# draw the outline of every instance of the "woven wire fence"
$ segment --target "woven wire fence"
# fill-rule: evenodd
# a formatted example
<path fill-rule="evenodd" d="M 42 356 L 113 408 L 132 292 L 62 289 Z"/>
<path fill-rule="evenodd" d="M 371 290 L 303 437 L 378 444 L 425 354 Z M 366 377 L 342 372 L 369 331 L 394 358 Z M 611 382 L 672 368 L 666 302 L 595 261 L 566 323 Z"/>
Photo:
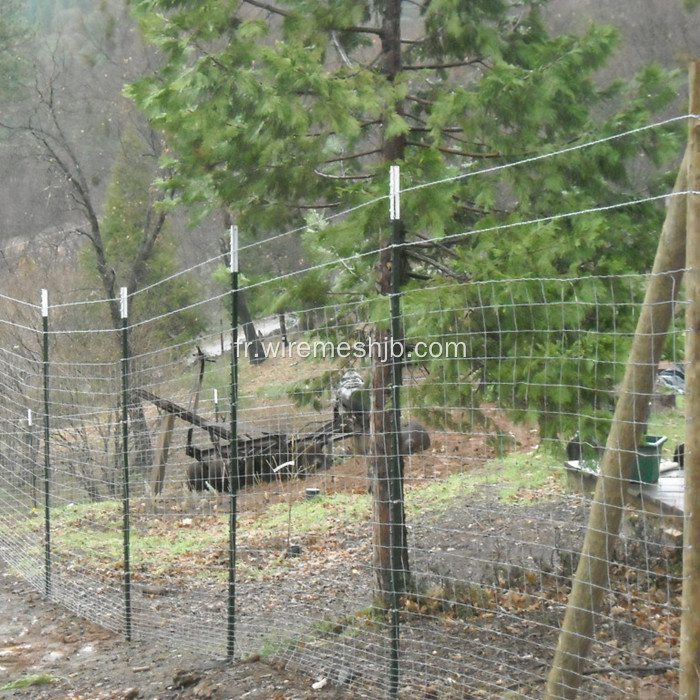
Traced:
<path fill-rule="evenodd" d="M 5 297 L 2 320 L 0 428 L 0 556 L 38 589 L 78 614 L 120 633 L 218 657 L 269 655 L 362 697 L 512 697 L 541 697 L 588 520 L 591 493 L 617 393 L 649 273 L 531 279 L 524 260 L 522 278 L 416 284 L 401 292 L 401 319 L 410 356 L 402 355 L 402 489 L 410 585 L 398 592 L 398 687 L 392 618 L 377 594 L 377 506 L 372 477 L 372 354 L 382 352 L 373 333 L 389 322 L 389 301 L 344 297 L 335 304 L 288 306 L 248 327 L 231 330 L 231 293 L 226 288 L 172 314 L 128 320 L 115 330 L 106 302 L 76 301 L 40 304 Z M 604 698 L 635 692 L 676 692 L 679 643 L 683 513 L 657 497 L 683 491 L 673 452 L 683 436 L 683 385 L 671 381 L 683 364 L 682 306 L 679 302 L 648 418 L 649 453 L 629 491 L 623 529 L 610 559 L 609 579 L 581 697 Z M 282 294 L 312 272 L 338 277 L 375 250 L 241 286 L 247 296 Z M 231 396 L 235 382 L 238 467 L 233 493 L 230 487 Z M 169 342 L 195 313 L 213 330 L 192 341 Z M 197 275 L 212 276 L 228 264 L 224 256 L 197 262 Z M 498 237 L 500 245 L 519 232 L 516 227 L 473 234 Z M 158 285 L 128 301 L 147 310 Z M 254 250 L 260 256 L 280 243 L 277 237 Z M 646 468 L 669 473 L 657 484 Z M 235 522 L 235 562 L 231 556 L 231 521 Z M 241 268 L 251 250 L 241 247 Z M 566 216 L 596 216 L 595 210 Z"/>

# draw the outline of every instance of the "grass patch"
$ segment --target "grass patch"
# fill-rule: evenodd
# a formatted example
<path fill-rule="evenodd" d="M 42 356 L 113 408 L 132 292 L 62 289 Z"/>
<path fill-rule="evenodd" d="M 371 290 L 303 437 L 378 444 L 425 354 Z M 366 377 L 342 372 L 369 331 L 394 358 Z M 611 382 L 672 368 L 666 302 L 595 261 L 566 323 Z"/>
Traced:
<path fill-rule="evenodd" d="M 271 571 L 291 565 L 286 556 L 290 535 L 321 538 L 359 526 L 364 527 L 372 518 L 372 494 L 338 492 L 332 495 L 270 505 L 262 512 L 239 515 L 238 546 L 276 553 L 271 561 L 267 555 L 254 557 L 249 567 L 244 559 L 239 564 L 240 573 L 248 579 L 270 575 Z M 228 515 L 143 517 L 135 513 L 131 519 L 130 546 L 132 568 L 136 578 L 183 577 L 214 577 L 224 579 L 227 560 Z M 478 497 L 485 489 L 496 490 L 499 498 L 520 501 L 540 500 L 558 492 L 552 485 L 563 472 L 558 457 L 538 451 L 528 454 L 512 453 L 502 458 L 493 460 L 480 469 L 454 474 L 447 479 L 413 482 L 409 480 L 406 485 L 406 509 L 408 520 L 441 514 L 466 497 Z M 119 501 L 85 504 L 70 504 L 52 509 L 52 547 L 57 561 L 67 562 L 77 570 L 98 570 L 108 577 L 120 577 L 123 558 L 122 506 Z M 41 542 L 43 523 L 42 518 L 28 518 L 13 524 L 2 523 L 32 541 Z"/>
<path fill-rule="evenodd" d="M 31 675 L 24 676 L 1 687 L 0 688 L 0 692 L 40 685 L 55 683 L 58 679 L 48 674 L 29 674 Z"/>
<path fill-rule="evenodd" d="M 353 494 L 337 493 L 331 496 L 319 496 L 315 498 L 294 503 L 278 503 L 271 506 L 261 515 L 250 519 L 243 529 L 244 533 L 250 532 L 253 539 L 265 534 L 276 535 L 287 533 L 290 521 L 296 534 L 323 534 L 334 530 L 345 523 L 369 520 L 371 513 L 371 497 L 367 494 Z"/>
<path fill-rule="evenodd" d="M 498 481 L 501 486 L 500 493 L 500 499 L 517 500 L 522 493 L 544 488 L 559 480 L 562 476 L 561 461 L 557 456 L 539 450 L 528 454 L 512 453 L 499 461 Z"/>
<path fill-rule="evenodd" d="M 292 652 L 303 642 L 298 638 L 289 638 L 285 639 L 273 638 L 265 638 L 262 642 L 258 652 L 259 656 L 265 658 L 276 658 Z"/>
<path fill-rule="evenodd" d="M 650 416 L 646 433 L 650 435 L 667 436 L 668 439 L 662 448 L 662 458 L 671 460 L 673 452 L 678 444 L 685 441 L 685 419 L 682 409 L 676 408 L 677 409 L 658 410 L 653 412 Z M 677 397 L 677 403 L 682 406 L 684 397 Z"/>
<path fill-rule="evenodd" d="M 388 625 L 387 611 L 377 605 L 359 609 L 353 613 L 340 616 L 336 618 L 329 617 L 310 623 L 308 627 L 299 630 L 296 635 L 283 638 L 271 636 L 263 638 L 257 653 L 262 657 L 269 658 L 282 657 L 304 644 L 323 645 L 325 641 L 339 639 L 353 639 L 368 631 L 379 632 Z"/>
<path fill-rule="evenodd" d="M 494 595 L 491 589 L 484 586 L 456 580 L 446 577 L 443 581 L 415 594 L 402 596 L 400 603 L 403 610 L 409 613 L 455 619 L 467 619 L 475 617 L 482 613 L 494 609 Z"/>
<path fill-rule="evenodd" d="M 429 512 L 440 512 L 450 507 L 454 502 L 467 496 L 479 495 L 479 491 L 488 487 L 498 489 L 498 495 L 501 500 L 516 500 L 538 490 L 542 490 L 542 495 L 562 478 L 561 459 L 554 455 L 541 451 L 537 451 L 529 454 L 512 453 L 504 457 L 489 461 L 483 468 L 463 473 L 454 474 L 446 479 L 426 484 L 411 485 L 406 494 L 406 511 L 408 515 L 424 515 Z"/>
<path fill-rule="evenodd" d="M 412 486 L 406 493 L 405 500 L 406 515 L 423 515 L 431 511 L 442 511 L 451 505 L 459 498 L 476 493 L 479 486 L 483 482 L 484 476 L 473 472 L 454 474 L 444 480 L 439 480 L 423 485 Z"/>
<path fill-rule="evenodd" d="M 133 518 L 129 536 L 131 563 L 134 568 L 143 567 L 153 576 L 178 575 L 184 561 L 198 560 L 225 546 L 227 541 L 228 521 L 227 516 L 213 516 L 205 518 L 153 518 L 146 522 Z M 102 502 L 87 504 L 72 504 L 52 509 L 51 526 L 52 551 L 55 557 L 69 559 L 72 566 L 92 569 L 96 567 L 106 572 L 120 570 L 123 559 L 124 536 L 121 504 L 117 502 Z M 43 536 L 44 522 L 36 517 L 15 523 L 13 530 L 34 539 Z M 206 568 L 194 569 L 197 574 L 206 575 Z"/>

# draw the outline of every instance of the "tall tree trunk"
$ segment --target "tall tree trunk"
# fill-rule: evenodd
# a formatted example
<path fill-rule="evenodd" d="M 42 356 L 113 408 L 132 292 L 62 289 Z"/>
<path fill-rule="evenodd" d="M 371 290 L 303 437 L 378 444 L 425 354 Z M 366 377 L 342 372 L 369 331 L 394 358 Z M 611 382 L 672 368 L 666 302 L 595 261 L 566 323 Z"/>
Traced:
<path fill-rule="evenodd" d="M 376 597 L 385 608 L 391 606 L 391 592 L 407 590 L 410 580 L 410 574 L 403 498 L 397 503 L 392 503 L 391 490 L 391 461 L 398 458 L 400 474 L 403 482 L 403 457 L 394 453 L 398 441 L 393 438 L 394 426 L 391 397 L 393 376 L 391 353 L 381 353 L 372 357 L 372 429 L 374 436 L 374 450 L 371 460 L 374 532 L 373 536 L 374 562 L 377 579 Z M 401 0 L 386 0 L 382 25 L 382 68 L 385 76 L 391 83 L 402 69 L 400 28 Z M 377 288 L 379 293 L 388 296 L 392 293 L 391 249 L 388 241 L 382 246 L 377 274 Z M 388 165 L 403 159 L 405 140 L 402 135 L 383 140 L 383 160 Z M 391 349 L 391 339 L 388 331 L 377 327 L 373 334 L 379 348 Z M 396 113 L 402 114 L 403 108 L 400 102 L 388 107 Z"/>
<path fill-rule="evenodd" d="M 260 364 L 266 360 L 266 356 L 264 346 L 257 334 L 253 320 L 246 302 L 246 296 L 244 290 L 239 290 L 237 295 L 238 299 L 238 312 L 242 327 L 244 332 L 246 345 L 246 354 L 251 364 Z"/>
<path fill-rule="evenodd" d="M 649 282 L 609 435 L 593 500 L 588 527 L 552 666 L 547 680 L 545 700 L 576 698 L 582 680 L 585 662 L 591 646 L 595 621 L 603 594 L 608 588 L 609 562 L 619 531 L 624 505 L 624 493 L 633 475 L 636 450 L 648 419 L 648 408 L 654 385 L 655 377 L 685 267 L 686 211 L 685 197 L 677 196 L 671 199 L 658 247 L 652 275 Z M 686 191 L 687 152 L 673 189 L 675 193 Z"/>
<path fill-rule="evenodd" d="M 700 524 L 695 509 L 700 501 L 700 434 L 697 428 L 697 418 L 700 413 L 700 194 L 700 121 L 697 116 L 700 112 L 700 61 L 693 61 L 690 66 L 689 86 L 691 94 L 689 128 L 688 189 L 692 194 L 687 195 L 686 296 L 688 303 L 686 310 L 686 393 L 685 408 L 686 424 L 685 447 L 685 517 L 683 540 L 683 586 L 680 653 L 680 675 L 679 680 L 680 698 L 688 700 L 700 698 L 700 614 L 698 610 L 700 602 Z"/>
<path fill-rule="evenodd" d="M 373 508 L 373 540 L 374 564 L 377 580 L 376 600 L 385 607 L 390 607 L 392 591 L 407 591 L 410 584 L 410 572 L 403 495 L 403 482 L 404 468 L 403 455 L 394 455 L 394 420 L 391 407 L 392 361 L 388 353 L 380 353 L 380 357 L 373 357 L 372 386 L 372 431 L 374 435 L 374 449 L 371 461 Z M 392 460 L 398 457 L 400 466 L 401 490 L 400 502 L 392 504 L 391 479 Z M 381 349 L 391 349 L 391 338 L 388 331 L 376 330 L 375 341 Z M 391 270 L 384 265 L 384 270 L 380 272 L 380 280 L 391 275 Z"/>

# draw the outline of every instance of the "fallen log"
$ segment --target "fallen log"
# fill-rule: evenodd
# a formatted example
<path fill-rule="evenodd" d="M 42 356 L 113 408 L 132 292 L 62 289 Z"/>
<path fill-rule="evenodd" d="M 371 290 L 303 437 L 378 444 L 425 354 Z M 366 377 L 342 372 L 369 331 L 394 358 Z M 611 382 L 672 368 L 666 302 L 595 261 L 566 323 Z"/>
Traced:
<path fill-rule="evenodd" d="M 174 415 L 191 424 L 206 430 L 213 439 L 214 437 L 228 441 L 230 438 L 230 429 L 224 424 L 214 422 L 203 418 L 197 414 L 167 399 L 162 398 L 144 389 L 134 389 L 134 395 L 153 404 L 160 409 Z"/>

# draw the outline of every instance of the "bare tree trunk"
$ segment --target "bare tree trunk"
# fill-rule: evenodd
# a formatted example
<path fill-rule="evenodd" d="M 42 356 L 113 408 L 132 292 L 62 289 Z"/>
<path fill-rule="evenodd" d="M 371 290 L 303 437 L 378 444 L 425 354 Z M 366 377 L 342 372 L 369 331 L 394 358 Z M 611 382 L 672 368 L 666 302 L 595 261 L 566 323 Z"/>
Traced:
<path fill-rule="evenodd" d="M 245 294 L 243 290 L 238 290 L 238 311 L 246 341 L 246 354 L 251 364 L 260 364 L 266 360 L 266 356 L 264 346 L 257 334 L 253 320 L 246 302 Z M 238 339 L 234 338 L 234 343 Z M 236 331 L 234 330 L 234 336 Z"/>
<path fill-rule="evenodd" d="M 392 515 L 391 480 L 391 461 L 393 457 L 393 417 L 388 403 L 391 383 L 391 365 L 389 360 L 376 362 L 372 373 L 373 397 L 373 414 L 374 452 L 371 459 L 373 510 L 373 562 L 377 579 L 376 599 L 385 607 L 389 607 L 392 590 L 403 591 L 408 589 L 410 577 L 406 526 L 402 497 L 397 521 L 395 509 Z M 377 341 L 388 346 L 388 333 L 379 331 Z M 403 482 L 403 457 L 399 454 L 401 477 Z"/>
<path fill-rule="evenodd" d="M 547 681 L 545 696 L 547 700 L 576 698 L 583 675 L 584 665 L 590 649 L 595 621 L 603 593 L 608 589 L 609 559 L 617 538 L 624 506 L 624 493 L 633 474 L 636 450 L 648 418 L 648 407 L 653 391 L 655 377 L 685 266 L 685 244 L 686 220 L 685 197 L 677 196 L 671 199 L 660 239 L 653 270 L 638 323 L 611 429 L 608 438 L 590 514 L 588 527 L 552 666 Z M 687 152 L 673 190 L 677 193 L 685 191 L 687 184 Z"/>
<path fill-rule="evenodd" d="M 686 425 L 685 448 L 685 508 L 683 564 L 683 589 L 680 656 L 680 697 L 686 700 L 696 700 L 700 695 L 700 560 L 700 521 L 695 510 L 700 500 L 700 435 L 697 424 L 700 408 L 700 197 L 700 125 L 697 116 L 700 112 L 700 62 L 693 61 L 690 72 L 691 116 L 689 127 L 688 188 L 691 193 L 687 197 L 687 237 L 686 252 L 688 273 L 686 279 L 687 298 L 689 302 L 686 313 L 686 394 L 685 407 Z"/>
<path fill-rule="evenodd" d="M 43 153 L 65 180 L 65 187 L 83 211 L 88 225 L 76 228 L 77 232 L 88 239 L 95 257 L 95 266 L 107 300 L 113 328 L 117 330 L 121 328 L 121 317 L 115 270 L 110 265 L 107 254 L 95 197 L 77 152 L 65 134 L 55 102 L 51 97 L 53 91 L 55 76 L 49 80 L 51 88 L 45 94 L 39 91 L 39 101 L 46 111 L 47 122 L 46 127 L 30 123 L 17 129 L 28 133 L 35 141 Z M 137 256 L 129 273 L 127 284 L 128 293 L 132 293 L 141 286 L 156 244 L 166 221 L 166 214 L 150 205 L 141 235 Z M 129 403 L 130 429 L 134 439 L 134 467 L 143 478 L 146 474 L 152 461 L 150 434 L 142 406 L 130 396 Z M 127 353 L 132 356 L 130 346 Z"/>
<path fill-rule="evenodd" d="M 403 497 L 399 503 L 392 503 L 391 490 L 391 465 L 393 459 L 398 459 L 402 483 L 403 479 L 403 457 L 395 455 L 394 422 L 391 401 L 393 375 L 390 355 L 386 354 L 381 358 L 373 357 L 372 378 L 372 426 L 375 439 L 371 462 L 374 527 L 373 540 L 374 562 L 377 579 L 376 599 L 387 608 L 391 606 L 392 591 L 408 590 L 410 576 Z M 391 83 L 402 69 L 400 20 L 401 12 L 401 0 L 386 0 L 382 24 L 382 67 L 386 77 Z M 388 241 L 382 247 L 377 275 L 377 288 L 380 294 L 390 295 L 392 291 L 391 250 Z M 382 148 L 385 163 L 390 164 L 402 159 L 404 154 L 405 140 L 403 136 L 396 136 L 384 141 Z M 391 339 L 387 331 L 377 328 L 374 333 L 379 348 L 391 348 Z M 389 107 L 397 114 L 402 114 L 403 108 L 400 102 Z"/>

